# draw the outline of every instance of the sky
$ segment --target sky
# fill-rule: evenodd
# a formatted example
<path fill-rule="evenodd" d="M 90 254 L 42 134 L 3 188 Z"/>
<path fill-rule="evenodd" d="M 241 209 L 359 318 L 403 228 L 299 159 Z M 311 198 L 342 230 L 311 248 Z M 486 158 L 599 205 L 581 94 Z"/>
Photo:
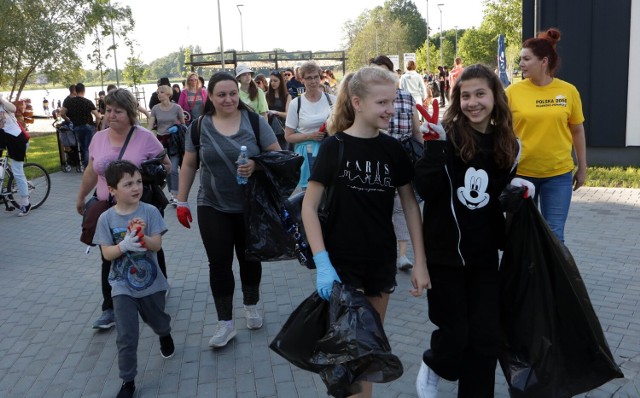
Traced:
<path fill-rule="evenodd" d="M 112 0 L 112 2 L 131 7 L 136 24 L 132 34 L 138 44 L 137 55 L 146 63 L 179 50 L 180 46 L 199 45 L 204 53 L 219 51 L 220 39 L 218 20 L 217 1 L 220 2 L 223 44 L 225 50 L 232 49 L 241 50 L 243 43 L 245 52 L 269 51 L 275 48 L 281 48 L 287 51 L 300 51 L 341 50 L 344 43 L 343 26 L 349 20 L 354 20 L 365 10 L 384 5 L 384 0 L 323 0 L 319 1 L 251 0 L 191 0 L 184 3 L 168 0 L 141 1 L 137 0 Z M 433 32 L 440 29 L 440 13 L 437 5 L 442 3 L 442 27 L 445 31 L 456 27 L 461 28 L 479 27 L 482 20 L 483 3 L 479 0 L 414 0 L 417 8 L 426 21 L 428 4 L 429 24 Z M 129 56 L 126 47 L 121 46 L 118 53 L 119 65 Z M 242 13 L 242 36 L 239 9 Z M 89 47 L 84 50 L 90 52 Z"/>

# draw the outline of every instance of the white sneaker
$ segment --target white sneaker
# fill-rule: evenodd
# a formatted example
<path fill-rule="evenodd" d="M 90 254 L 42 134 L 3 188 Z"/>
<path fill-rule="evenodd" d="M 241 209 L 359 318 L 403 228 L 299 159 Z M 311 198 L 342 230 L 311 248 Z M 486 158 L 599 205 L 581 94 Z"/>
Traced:
<path fill-rule="evenodd" d="M 406 255 L 399 257 L 397 263 L 398 269 L 405 271 L 412 269 L 413 265 L 411 261 L 408 259 Z"/>
<path fill-rule="evenodd" d="M 209 344 L 210 347 L 217 347 L 217 348 L 226 346 L 227 343 L 236 336 L 236 332 L 233 320 L 228 321 L 218 321 L 214 333 L 213 337 L 210 339 Z"/>
<path fill-rule="evenodd" d="M 256 307 L 256 305 L 244 305 L 245 316 L 247 325 L 247 328 L 253 330 L 261 328 L 263 324 L 263 320 Z"/>
<path fill-rule="evenodd" d="M 438 394 L 437 387 L 440 377 L 423 362 L 421 362 L 421 366 L 417 376 L 416 382 L 416 386 L 417 394 L 419 398 L 437 398 Z"/>

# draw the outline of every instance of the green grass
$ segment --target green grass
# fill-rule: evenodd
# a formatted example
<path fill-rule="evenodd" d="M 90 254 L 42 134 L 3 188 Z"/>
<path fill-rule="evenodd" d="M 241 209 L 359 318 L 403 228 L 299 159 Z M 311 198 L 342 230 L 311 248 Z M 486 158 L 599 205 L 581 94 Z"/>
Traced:
<path fill-rule="evenodd" d="M 61 170 L 57 139 L 56 134 L 43 135 L 45 136 L 31 137 L 26 161 L 39 164 L 43 167 L 50 173 L 56 172 Z"/>
<path fill-rule="evenodd" d="M 587 180 L 584 186 L 597 187 L 608 187 L 631 188 L 640 188 L 640 168 L 631 166 L 621 167 L 608 167 L 594 166 L 588 168 L 587 175 Z"/>
<path fill-rule="evenodd" d="M 608 167 L 594 166 L 588 168 L 586 186 L 593 187 L 639 188 L 640 188 L 640 168 L 631 166 L 625 167 Z M 43 136 L 35 137 L 31 139 L 27 157 L 27 162 L 34 162 L 40 164 L 50 173 L 60 171 L 60 161 L 57 140 L 55 133 Z"/>

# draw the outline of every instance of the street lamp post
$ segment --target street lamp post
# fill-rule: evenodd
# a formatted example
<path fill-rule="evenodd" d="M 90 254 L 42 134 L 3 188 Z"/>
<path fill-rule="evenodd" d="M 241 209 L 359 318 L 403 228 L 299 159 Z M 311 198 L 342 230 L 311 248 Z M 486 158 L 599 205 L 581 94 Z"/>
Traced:
<path fill-rule="evenodd" d="M 240 7 L 242 7 L 245 5 L 241 4 L 236 5 L 240 15 L 240 19 L 241 37 L 241 48 L 243 52 L 244 50 L 243 29 L 243 22 L 242 13 Z"/>
<path fill-rule="evenodd" d="M 458 31 L 458 25 L 454 26 L 455 30 L 455 57 L 456 59 L 458 55 L 457 50 Z"/>
<path fill-rule="evenodd" d="M 224 70 L 225 66 L 224 53 L 223 40 L 223 36 L 221 19 L 220 4 L 220 0 L 217 0 L 218 18 L 219 27 L 220 45 L 221 65 L 221 69 Z"/>
<path fill-rule="evenodd" d="M 430 1 L 426 0 L 426 7 L 427 5 L 426 12 L 426 33 L 427 31 L 426 38 L 426 49 L 427 69 L 427 74 L 431 73 L 430 72 L 430 68 L 429 39 L 429 2 Z"/>
<path fill-rule="evenodd" d="M 443 58 L 443 51 L 442 42 L 443 38 L 442 21 L 442 8 L 440 8 L 444 6 L 443 2 L 436 5 L 439 9 L 440 15 L 440 65 L 444 67 Z"/>

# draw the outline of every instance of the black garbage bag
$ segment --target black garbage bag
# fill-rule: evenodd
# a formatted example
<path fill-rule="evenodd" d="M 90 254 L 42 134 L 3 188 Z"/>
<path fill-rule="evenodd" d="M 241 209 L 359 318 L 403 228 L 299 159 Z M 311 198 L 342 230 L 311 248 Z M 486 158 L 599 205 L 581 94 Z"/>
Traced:
<path fill-rule="evenodd" d="M 324 365 L 318 365 L 310 361 L 316 349 L 317 342 L 326 334 L 329 326 L 329 302 L 323 299 L 315 292 L 303 301 L 292 313 L 270 345 L 270 349 L 277 353 L 299 368 L 317 373 L 321 370 Z"/>
<path fill-rule="evenodd" d="M 358 393 L 356 382 L 363 381 L 383 383 L 395 380 L 403 374 L 403 367 L 399 358 L 391 353 L 391 348 L 383 328 L 379 315 L 367 299 L 364 294 L 348 286 L 334 283 L 330 301 L 329 318 L 329 328 L 325 336 L 317 342 L 316 351 L 310 362 L 323 367 L 319 373 L 328 390 L 328 394 L 337 397 L 345 397 Z"/>
<path fill-rule="evenodd" d="M 295 241 L 283 224 L 282 215 L 285 201 L 295 189 L 299 181 L 300 169 L 304 159 L 299 155 L 290 151 L 268 151 L 252 158 L 260 168 L 249 178 L 245 193 L 246 256 L 247 260 L 258 261 L 276 261 L 296 258 Z"/>
<path fill-rule="evenodd" d="M 504 334 L 504 344 L 498 359 L 509 386 L 511 397 L 540 397 L 551 398 L 568 397 L 591 390 L 615 378 L 624 377 L 614 360 L 573 257 L 563 243 L 558 240 L 545 222 L 532 200 L 517 200 L 507 194 L 500 198 L 510 202 L 513 213 L 507 235 L 507 241 L 500 268 L 501 276 L 502 326 Z M 520 195 L 522 191 L 514 188 L 512 194 Z"/>

